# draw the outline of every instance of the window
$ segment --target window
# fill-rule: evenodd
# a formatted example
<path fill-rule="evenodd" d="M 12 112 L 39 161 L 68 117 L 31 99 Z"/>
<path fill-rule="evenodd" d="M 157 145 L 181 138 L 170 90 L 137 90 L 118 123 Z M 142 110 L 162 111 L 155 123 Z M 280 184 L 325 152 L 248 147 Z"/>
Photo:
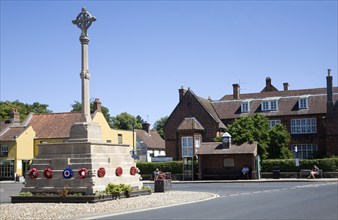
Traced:
<path fill-rule="evenodd" d="M 197 153 L 198 148 L 200 147 L 201 141 L 200 137 L 195 137 L 195 149 Z"/>
<path fill-rule="evenodd" d="M 262 111 L 274 111 L 278 110 L 278 103 L 277 101 L 279 100 L 270 100 L 266 101 L 262 101 L 261 105 L 262 107 Z"/>
<path fill-rule="evenodd" d="M 123 138 L 122 134 L 118 134 L 118 144 L 122 144 L 123 142 Z"/>
<path fill-rule="evenodd" d="M 318 150 L 318 148 L 316 144 L 296 144 L 291 146 L 291 149 L 295 157 L 297 156 L 298 153 L 298 158 L 303 159 L 313 159 Z M 296 154 L 295 149 L 297 146 L 297 152 Z"/>
<path fill-rule="evenodd" d="M 249 112 L 249 107 L 250 109 L 249 105 L 250 107 L 249 102 L 242 102 L 241 105 L 241 111 L 242 113 L 246 113 Z"/>
<path fill-rule="evenodd" d="M 269 120 L 269 128 L 272 129 L 275 125 L 280 124 L 281 124 L 281 120 Z"/>
<path fill-rule="evenodd" d="M 9 178 L 14 177 L 14 162 L 12 161 L 0 161 L 0 178 Z"/>
<path fill-rule="evenodd" d="M 299 101 L 299 109 L 307 109 L 308 107 L 308 98 L 300 98 Z"/>
<path fill-rule="evenodd" d="M 193 137 L 182 137 L 182 157 L 193 157 Z"/>
<path fill-rule="evenodd" d="M 7 157 L 8 155 L 8 145 L 3 145 L 5 144 L 1 145 L 1 150 L 0 154 L 2 154 L 0 156 L 3 157 Z"/>
<path fill-rule="evenodd" d="M 317 118 L 306 118 L 302 119 L 291 119 L 291 134 L 304 134 L 315 133 L 317 132 L 316 119 Z"/>

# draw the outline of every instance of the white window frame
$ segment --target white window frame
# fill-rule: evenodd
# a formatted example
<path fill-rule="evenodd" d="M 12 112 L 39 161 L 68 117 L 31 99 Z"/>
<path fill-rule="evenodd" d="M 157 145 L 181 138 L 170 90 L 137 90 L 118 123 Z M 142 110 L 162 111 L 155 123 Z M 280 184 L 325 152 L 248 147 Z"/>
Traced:
<path fill-rule="evenodd" d="M 199 137 L 195 137 L 195 151 L 196 153 L 199 148 L 201 144 L 201 138 Z"/>
<path fill-rule="evenodd" d="M 270 130 L 275 126 L 278 124 L 281 124 L 281 120 L 280 119 L 276 119 L 274 120 L 269 120 L 269 126 Z"/>
<path fill-rule="evenodd" d="M 182 158 L 188 157 L 192 157 L 194 156 L 193 149 L 193 143 L 194 145 L 193 140 L 195 139 L 191 136 L 185 136 L 181 138 L 182 155 Z"/>
<path fill-rule="evenodd" d="M 308 98 L 300 98 L 299 101 L 299 109 L 307 109 L 308 107 Z"/>
<path fill-rule="evenodd" d="M 261 103 L 261 110 L 264 111 L 277 111 L 278 109 L 278 99 L 280 98 L 274 98 L 276 99 L 271 99 L 263 100 Z"/>
<path fill-rule="evenodd" d="M 245 101 L 241 103 L 241 112 L 244 113 L 248 113 L 250 108 L 250 104 L 249 101 Z"/>
<path fill-rule="evenodd" d="M 291 134 L 312 134 L 317 133 L 317 123 L 316 118 L 301 118 L 299 119 L 291 119 L 290 123 L 291 125 Z"/>
<path fill-rule="evenodd" d="M 291 146 L 291 149 L 295 157 L 299 156 L 297 157 L 300 159 L 313 159 L 314 157 L 314 153 L 316 153 L 318 152 L 318 148 L 317 144 L 295 144 Z M 295 152 L 295 148 L 297 147 L 297 152 Z"/>

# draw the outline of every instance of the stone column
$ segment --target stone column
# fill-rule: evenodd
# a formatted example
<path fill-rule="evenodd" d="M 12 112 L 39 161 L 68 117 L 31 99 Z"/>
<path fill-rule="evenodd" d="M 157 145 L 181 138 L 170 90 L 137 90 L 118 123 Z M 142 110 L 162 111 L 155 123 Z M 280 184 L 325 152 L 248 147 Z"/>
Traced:
<path fill-rule="evenodd" d="M 79 39 L 81 43 L 81 71 L 80 75 L 82 86 L 81 85 L 82 105 L 81 119 L 80 123 L 75 123 L 72 127 L 70 133 L 70 137 L 69 141 L 86 142 L 102 142 L 102 135 L 101 130 L 98 124 L 92 123 L 90 111 L 89 81 L 90 77 L 88 63 L 88 48 L 89 38 L 86 32 L 93 22 L 97 19 L 88 12 L 83 7 L 82 10 L 76 18 L 76 19 L 71 22 L 81 29 L 81 34 Z"/>

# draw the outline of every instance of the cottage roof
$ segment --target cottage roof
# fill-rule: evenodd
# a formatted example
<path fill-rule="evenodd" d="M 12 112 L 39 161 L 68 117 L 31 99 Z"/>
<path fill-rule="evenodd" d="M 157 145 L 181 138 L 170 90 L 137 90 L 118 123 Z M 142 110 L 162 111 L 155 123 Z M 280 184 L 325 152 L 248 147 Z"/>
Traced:
<path fill-rule="evenodd" d="M 165 148 L 165 142 L 159 134 L 154 130 L 150 130 L 150 132 L 149 133 L 144 130 L 139 129 L 135 129 L 136 134 L 138 138 L 142 140 L 144 145 L 145 144 L 148 148 L 148 149 L 159 150 L 164 150 Z"/>
<path fill-rule="evenodd" d="M 73 124 L 77 122 L 80 122 L 81 114 L 80 112 L 67 112 L 65 113 L 49 113 L 35 114 L 31 114 L 25 122 L 27 125 L 31 125 L 36 133 L 36 138 L 69 138 L 70 133 L 70 129 Z"/>
<path fill-rule="evenodd" d="M 16 127 L 9 127 L 3 130 L 2 131 L 0 134 L 0 141 L 15 141 L 15 136 L 17 137 L 27 128 L 23 126 L 18 126 Z"/>
<path fill-rule="evenodd" d="M 185 118 L 178 127 L 177 130 L 179 131 L 196 130 L 204 130 L 204 128 L 198 121 L 195 117 L 191 117 L 189 118 Z"/>
<path fill-rule="evenodd" d="M 255 157 L 257 154 L 257 142 L 251 143 L 253 144 L 245 143 L 244 144 L 237 146 L 239 145 L 231 145 L 231 147 L 227 149 L 223 149 L 222 144 L 221 142 L 202 142 L 201 145 L 197 151 L 197 155 L 211 155 L 220 154 L 224 155 L 235 154 L 253 154 Z"/>

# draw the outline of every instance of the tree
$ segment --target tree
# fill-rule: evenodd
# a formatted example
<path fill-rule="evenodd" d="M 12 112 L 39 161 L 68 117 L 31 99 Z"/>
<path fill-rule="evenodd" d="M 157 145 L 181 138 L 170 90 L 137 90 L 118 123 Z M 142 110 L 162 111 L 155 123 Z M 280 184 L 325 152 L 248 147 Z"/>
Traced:
<path fill-rule="evenodd" d="M 166 122 L 169 116 L 165 116 L 161 118 L 154 123 L 154 128 L 161 137 L 164 138 L 164 133 L 163 129 L 164 125 Z"/>
<path fill-rule="evenodd" d="M 24 120 L 30 112 L 31 113 L 51 113 L 52 111 L 48 109 L 49 105 L 45 104 L 42 104 L 38 102 L 35 102 L 32 104 L 23 103 L 18 100 L 16 100 L 12 102 L 10 101 L 0 102 L 0 120 L 2 121 L 10 119 L 10 112 L 12 112 L 12 109 L 16 109 L 20 114 L 20 120 Z"/>
<path fill-rule="evenodd" d="M 109 113 L 109 109 L 101 105 L 101 109 L 102 113 L 110 126 L 111 126 L 111 118 Z M 74 104 L 71 105 L 72 108 L 71 112 L 81 112 L 82 110 L 82 103 L 78 102 L 79 101 L 74 101 Z M 90 110 L 92 114 L 94 111 L 94 101 L 96 100 L 92 99 L 91 98 L 90 105 Z"/>
<path fill-rule="evenodd" d="M 289 143 L 291 138 L 285 126 L 281 124 L 279 124 L 275 126 L 269 131 L 270 141 L 268 150 L 269 154 L 269 159 L 289 159 L 293 157 L 293 155 L 289 148 L 287 146 L 288 142 Z"/>
<path fill-rule="evenodd" d="M 232 137 L 232 142 L 238 145 L 240 145 L 246 142 L 252 143 L 256 140 L 258 143 L 258 153 L 262 159 L 268 159 L 268 153 L 267 149 L 270 141 L 269 130 L 269 122 L 267 118 L 260 114 L 256 114 L 253 116 L 246 116 L 235 120 L 233 124 L 228 125 L 228 131 Z"/>
<path fill-rule="evenodd" d="M 120 114 L 115 116 L 116 117 L 111 117 L 111 127 L 113 128 L 127 130 L 132 130 L 134 124 L 134 129 L 142 129 L 142 124 L 143 120 L 140 115 L 135 118 L 135 117 L 131 115 L 126 112 L 124 112 Z"/>

